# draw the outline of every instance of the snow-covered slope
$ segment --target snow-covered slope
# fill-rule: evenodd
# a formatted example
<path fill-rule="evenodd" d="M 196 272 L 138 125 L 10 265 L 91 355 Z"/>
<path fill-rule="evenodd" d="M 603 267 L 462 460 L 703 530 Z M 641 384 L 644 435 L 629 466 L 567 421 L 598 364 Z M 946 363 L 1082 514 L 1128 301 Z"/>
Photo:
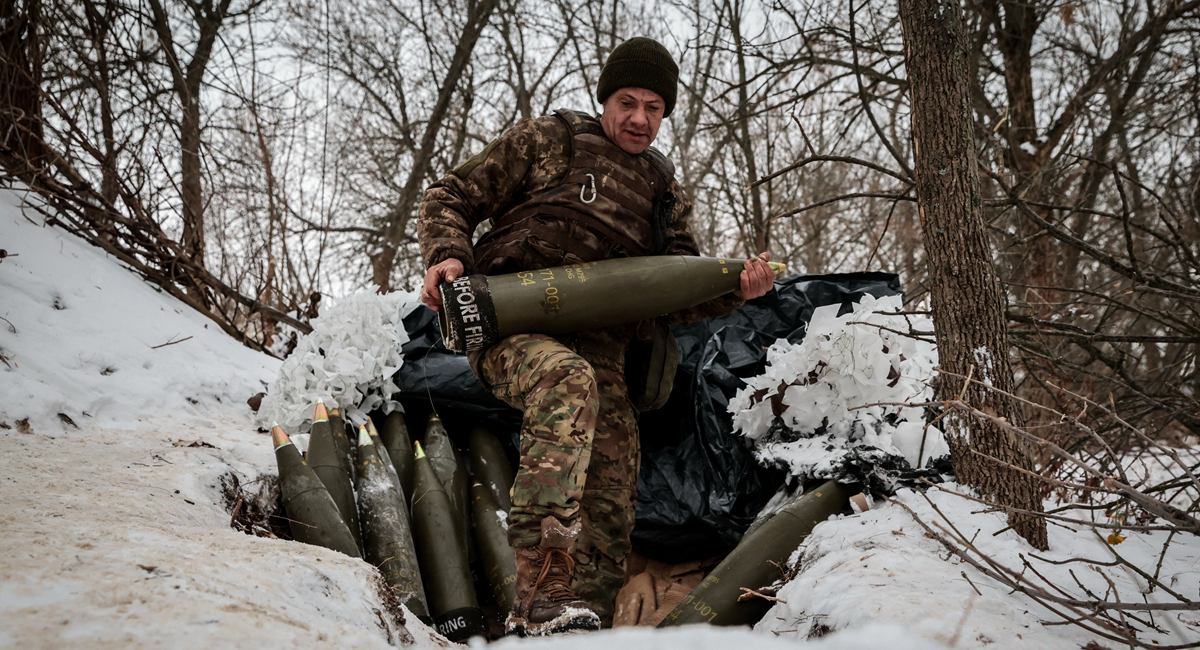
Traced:
<path fill-rule="evenodd" d="M 321 646 L 334 639 L 354 647 L 386 647 L 388 638 L 372 570 L 366 564 L 317 547 L 250 536 L 232 530 L 221 492 L 221 478 L 233 472 L 246 481 L 275 470 L 269 438 L 256 432 L 246 400 L 275 376 L 279 361 L 244 348 L 190 308 L 155 289 L 99 251 L 57 228 L 43 226 L 36 212 L 21 213 L 18 194 L 0 190 L 0 246 L 10 254 L 0 264 L 0 502 L 0 647 L 24 648 Z"/>
<path fill-rule="evenodd" d="M 128 426 L 163 418 L 207 418 L 212 422 L 244 411 L 247 398 L 264 389 L 280 362 L 249 350 L 222 333 L 215 323 L 143 281 L 100 251 L 58 228 L 40 227 L 41 217 L 31 209 L 22 214 L 19 194 L 0 190 L 0 246 L 10 255 L 0 263 L 0 349 L 6 360 L 0 363 L 0 419 L 11 423 L 28 418 L 33 430 L 51 434 L 74 429 L 57 415 L 62 412 L 80 427 L 90 423 Z"/>

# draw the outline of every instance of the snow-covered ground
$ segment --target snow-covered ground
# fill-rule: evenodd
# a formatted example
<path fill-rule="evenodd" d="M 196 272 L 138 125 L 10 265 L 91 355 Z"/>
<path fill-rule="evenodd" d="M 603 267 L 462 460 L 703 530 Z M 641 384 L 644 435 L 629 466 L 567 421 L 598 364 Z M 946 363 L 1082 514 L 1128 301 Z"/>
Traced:
<path fill-rule="evenodd" d="M 233 472 L 246 484 L 275 471 L 269 438 L 258 432 L 245 400 L 276 378 L 280 362 L 246 349 L 190 309 L 150 286 L 96 249 L 18 209 L 19 195 L 0 190 L 0 246 L 11 255 L 0 263 L 0 557 L 0 648 L 99 647 L 381 647 L 409 642 L 435 648 L 443 642 L 411 620 L 407 636 L 388 622 L 372 568 L 363 563 L 317 547 L 246 535 L 231 529 L 220 480 Z M 1059 620 L 1025 597 L 1011 594 L 967 564 L 958 562 L 899 506 L 880 504 L 875 510 L 818 525 L 798 557 L 805 570 L 777 594 L 781 601 L 755 630 L 699 626 L 674 630 L 626 629 L 546 640 L 504 639 L 496 647 L 645 648 L 804 647 L 824 650 L 958 648 L 1080 648 L 1094 638 L 1074 626 L 1044 625 Z M 1001 517 L 948 492 L 932 490 L 929 496 L 980 549 L 1017 570 L 1031 551 L 1010 533 L 991 535 L 1005 526 Z M 1173 589 L 1194 598 L 1200 590 L 1200 543 L 1178 536 L 1163 562 L 1162 575 Z M 1084 530 L 1074 533 L 1052 526 L 1050 559 L 1084 556 L 1105 559 L 1110 550 Z M 1161 631 L 1144 638 L 1176 642 L 1200 640 L 1200 618 L 1193 612 L 1154 616 Z M 1130 534 L 1116 550 L 1138 563 L 1155 557 L 1165 534 Z M 1138 578 L 1119 568 L 1104 569 L 1125 598 L 1140 599 Z M 928 523 L 939 517 L 920 495 L 906 490 L 898 497 Z M 1076 592 L 1065 567 L 1037 564 L 1039 570 Z M 1081 582 L 1104 593 L 1104 578 L 1076 564 Z"/>
<path fill-rule="evenodd" d="M 269 437 L 257 433 L 246 400 L 275 377 L 280 362 L 244 348 L 190 308 L 155 289 L 99 251 L 57 228 L 43 227 L 35 211 L 20 212 L 18 194 L 0 190 L 0 246 L 10 254 L 0 264 L 0 518 L 0 647 L 28 648 L 322 646 L 334 640 L 353 647 L 386 647 L 388 639 L 373 570 L 367 564 L 318 547 L 246 535 L 232 530 L 221 492 L 221 478 L 233 471 L 245 482 L 275 470 Z"/>
<path fill-rule="evenodd" d="M 822 522 L 802 547 L 803 572 L 776 595 L 787 604 L 776 604 L 756 629 L 802 639 L 814 628 L 851 629 L 881 621 L 903 623 L 908 632 L 959 648 L 1027 648 L 1031 650 L 1075 650 L 1098 638 L 1077 626 L 1060 624 L 1064 620 L 1026 596 L 1019 595 L 952 555 L 904 510 L 891 504 L 862 514 Z M 954 493 L 960 487 L 930 488 L 926 496 L 975 547 L 1000 563 L 1025 575 L 1032 583 L 1060 596 L 1038 574 L 1078 599 L 1088 599 L 1075 578 L 1095 593 L 1111 595 L 1106 579 L 1111 580 L 1122 602 L 1174 602 L 1160 588 L 1150 593 L 1144 579 L 1124 567 L 1090 568 L 1082 563 L 1049 564 L 1077 557 L 1112 563 L 1115 553 L 1152 573 L 1168 533 L 1124 533 L 1126 540 L 1113 548 L 1084 528 L 1074 531 L 1054 524 L 1049 527 L 1051 549 L 1047 553 L 1033 550 L 1011 531 L 993 535 L 1007 527 L 1003 514 L 979 512 L 985 508 Z M 1195 539 L 1178 539 L 1171 547 L 1163 561 L 1161 580 L 1172 589 L 1195 600 L 1200 592 L 1200 546 Z M 1174 611 L 1152 616 L 1159 631 L 1138 635 L 1141 640 L 1165 645 L 1200 642 L 1200 613 Z M 896 497 L 943 537 L 954 534 L 950 526 L 920 494 L 905 488 Z M 1101 647 L 1123 647 L 1113 642 L 1099 639 Z M 1028 560 L 1034 569 L 1023 569 L 1023 560 Z"/>

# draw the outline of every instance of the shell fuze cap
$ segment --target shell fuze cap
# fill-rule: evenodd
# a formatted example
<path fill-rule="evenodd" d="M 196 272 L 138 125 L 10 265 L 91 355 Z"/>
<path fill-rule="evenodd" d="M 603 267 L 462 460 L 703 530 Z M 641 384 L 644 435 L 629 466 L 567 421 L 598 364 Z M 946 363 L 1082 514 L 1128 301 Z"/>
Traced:
<path fill-rule="evenodd" d="M 627 87 L 636 87 L 650 90 L 660 95 L 665 101 L 663 117 L 669 117 L 675 105 L 678 76 L 678 67 L 668 50 L 654 39 L 643 37 L 634 37 L 618 45 L 609 56 L 600 73 L 597 89 L 597 99 L 602 104 L 617 90 Z"/>

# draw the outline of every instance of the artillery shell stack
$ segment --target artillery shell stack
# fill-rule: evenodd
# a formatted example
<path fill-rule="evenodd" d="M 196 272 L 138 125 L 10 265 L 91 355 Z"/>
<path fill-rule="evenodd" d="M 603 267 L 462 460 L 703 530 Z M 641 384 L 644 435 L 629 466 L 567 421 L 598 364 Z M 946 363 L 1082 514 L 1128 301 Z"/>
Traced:
<path fill-rule="evenodd" d="M 430 620 L 413 540 L 408 511 L 399 488 L 379 454 L 365 426 L 360 428 L 358 440 L 357 491 L 363 537 L 364 559 L 379 568 L 385 580 L 399 599 L 414 615 L 426 621 Z"/>
<path fill-rule="evenodd" d="M 483 613 L 479 607 L 465 551 L 458 517 L 428 458 L 418 442 L 414 446 L 414 493 L 412 505 L 413 531 L 430 613 L 439 632 L 454 642 L 461 641 L 473 636 L 486 634 L 486 626 Z"/>
<path fill-rule="evenodd" d="M 511 510 L 512 505 L 510 492 L 514 479 L 514 474 L 505 451 L 494 434 L 486 428 L 476 425 L 469 434 L 469 448 L 470 466 L 475 476 L 492 494 L 500 509 L 507 513 Z"/>
<path fill-rule="evenodd" d="M 480 350 L 515 333 L 537 333 L 554 334 L 613 326 L 653 318 L 696 305 L 739 288 L 743 261 L 689 256 L 657 256 L 615 259 L 497 276 L 469 275 L 439 285 L 443 306 L 439 313 L 442 335 L 447 348 L 460 352 Z M 783 270 L 783 264 L 770 263 L 777 273 Z"/>
<path fill-rule="evenodd" d="M 276 425 L 271 432 L 279 470 L 281 493 L 294 540 L 305 543 L 322 546 L 353 557 L 360 557 L 358 546 L 341 516 L 334 501 L 322 482 L 305 462 L 282 428 Z"/>
<path fill-rule="evenodd" d="M 321 480 L 333 498 L 338 510 L 360 549 L 362 545 L 355 501 L 350 475 L 342 460 L 338 458 L 339 454 L 332 434 L 327 412 L 323 402 L 318 401 L 315 408 L 306 462 Z"/>
<path fill-rule="evenodd" d="M 759 598 L 739 602 L 742 586 L 757 591 L 772 583 L 779 575 L 779 566 L 783 565 L 816 524 L 840 512 L 849 499 L 850 493 L 835 481 L 829 481 L 803 495 L 764 524 L 751 536 L 744 538 L 729 556 L 718 565 L 657 627 L 666 627 L 697 623 L 708 623 L 716 625 L 745 625 L 757 623 L 771 606 L 769 601 Z"/>
<path fill-rule="evenodd" d="M 516 569 L 514 552 L 507 539 L 507 511 L 502 509 L 496 502 L 489 488 L 476 479 L 471 486 L 472 516 L 474 536 L 486 578 L 500 612 L 508 612 L 515 598 Z"/>
<path fill-rule="evenodd" d="M 401 486 L 407 496 L 412 494 L 413 467 L 412 463 L 413 453 L 412 446 L 403 412 L 395 411 L 386 416 L 383 420 L 380 427 L 380 438 L 382 442 L 382 446 L 387 452 L 399 477 Z"/>

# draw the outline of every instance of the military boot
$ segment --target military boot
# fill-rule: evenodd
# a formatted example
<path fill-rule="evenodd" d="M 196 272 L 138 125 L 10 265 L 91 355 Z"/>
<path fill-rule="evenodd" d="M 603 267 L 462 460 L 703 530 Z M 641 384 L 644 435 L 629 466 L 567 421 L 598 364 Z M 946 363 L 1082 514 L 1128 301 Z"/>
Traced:
<path fill-rule="evenodd" d="M 574 543 L 580 532 L 579 521 L 569 528 L 564 526 L 554 516 L 547 516 L 541 523 L 542 540 L 538 546 L 514 549 L 516 562 L 516 594 L 513 606 L 506 621 L 506 633 L 524 636 L 540 636 L 575 631 L 599 630 L 601 620 L 588 604 L 576 596 L 570 588 L 575 566 L 571 553 Z"/>

